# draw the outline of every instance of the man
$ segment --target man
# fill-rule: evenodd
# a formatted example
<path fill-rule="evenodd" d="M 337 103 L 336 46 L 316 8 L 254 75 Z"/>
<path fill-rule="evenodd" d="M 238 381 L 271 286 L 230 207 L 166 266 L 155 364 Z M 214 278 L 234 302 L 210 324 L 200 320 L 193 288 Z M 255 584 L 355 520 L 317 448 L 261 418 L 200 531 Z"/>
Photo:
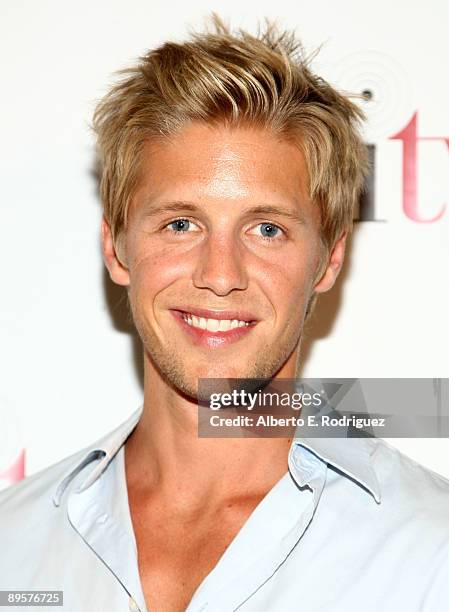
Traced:
<path fill-rule="evenodd" d="M 280 611 L 443 611 L 449 607 L 449 483 L 377 439 L 305 439 L 298 430 L 296 438 L 198 438 L 198 380 L 213 378 L 289 379 L 296 375 L 303 326 L 319 294 L 332 288 L 343 263 L 345 245 L 367 166 L 365 149 L 356 130 L 361 114 L 355 105 L 310 71 L 292 34 L 279 34 L 272 25 L 258 38 L 244 32 L 234 35 L 216 17 L 214 33 L 197 34 L 184 44 L 168 43 L 144 56 L 99 104 L 94 119 L 103 169 L 101 191 L 104 210 L 102 237 L 104 260 L 113 281 L 127 289 L 132 315 L 144 348 L 144 405 L 126 423 L 85 450 L 1 493 L 0 589 L 64 591 L 64 609 L 72 611 Z"/>

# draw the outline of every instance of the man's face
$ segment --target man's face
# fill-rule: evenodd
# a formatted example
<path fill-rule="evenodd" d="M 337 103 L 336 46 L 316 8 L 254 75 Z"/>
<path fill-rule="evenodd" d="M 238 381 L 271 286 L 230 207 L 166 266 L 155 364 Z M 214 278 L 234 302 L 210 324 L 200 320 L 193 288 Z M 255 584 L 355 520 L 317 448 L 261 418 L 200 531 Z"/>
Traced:
<path fill-rule="evenodd" d="M 319 208 L 308 198 L 308 176 L 303 156 L 295 145 L 276 139 L 269 131 L 253 128 L 228 128 L 191 124 L 167 141 L 147 144 L 144 152 L 139 185 L 131 203 L 124 245 L 128 291 L 135 324 L 142 339 L 150 365 L 175 387 L 191 397 L 196 397 L 198 378 L 250 378 L 293 377 L 306 306 L 314 290 L 313 282 L 321 259 Z"/>

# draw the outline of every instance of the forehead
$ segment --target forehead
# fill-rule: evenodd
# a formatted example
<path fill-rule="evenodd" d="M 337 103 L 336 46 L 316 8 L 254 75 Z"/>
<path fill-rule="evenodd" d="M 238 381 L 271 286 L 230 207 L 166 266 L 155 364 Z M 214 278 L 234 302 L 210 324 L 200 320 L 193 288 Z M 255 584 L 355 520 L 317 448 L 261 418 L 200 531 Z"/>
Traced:
<path fill-rule="evenodd" d="M 192 122 L 176 134 L 163 139 L 146 143 L 142 152 L 138 185 L 134 199 L 137 206 L 142 198 L 151 204 L 161 199 L 194 200 L 199 202 L 220 201 L 229 201 L 245 203 L 268 200 L 292 206 L 300 206 L 313 217 L 317 215 L 317 206 L 311 203 L 308 194 L 308 173 L 303 154 L 297 145 L 278 138 L 270 131 L 264 128 L 213 126 Z"/>

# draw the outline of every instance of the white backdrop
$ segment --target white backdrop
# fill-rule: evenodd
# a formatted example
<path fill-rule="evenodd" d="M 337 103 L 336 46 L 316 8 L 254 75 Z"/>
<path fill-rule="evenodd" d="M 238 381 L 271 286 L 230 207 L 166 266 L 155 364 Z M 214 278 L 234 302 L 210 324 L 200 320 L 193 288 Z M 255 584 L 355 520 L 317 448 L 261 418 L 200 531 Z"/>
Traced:
<path fill-rule="evenodd" d="M 336 289 L 320 299 L 304 350 L 306 362 L 301 375 L 317 377 L 448 377 L 448 207 L 435 222 L 418 222 L 409 216 L 430 219 L 440 212 L 447 198 L 449 150 L 442 137 L 448 136 L 446 62 L 448 47 L 445 0 L 417 1 L 304 0 L 246 1 L 245 16 L 241 16 L 242 0 L 208 1 L 81 0 L 60 2 L 56 0 L 0 0 L 1 98 L 1 300 L 0 473 L 13 465 L 25 448 L 25 470 L 28 475 L 92 442 L 126 418 L 141 402 L 142 390 L 138 373 L 139 349 L 123 321 L 123 293 L 110 285 L 102 265 L 99 238 L 100 207 L 93 175 L 93 140 L 88 126 L 96 100 L 108 89 L 113 71 L 128 65 L 134 58 L 168 38 L 183 38 L 188 26 L 201 27 L 205 16 L 214 9 L 234 25 L 254 30 L 264 16 L 278 19 L 283 26 L 296 28 L 309 51 L 324 43 L 314 63 L 316 70 L 341 88 L 372 92 L 373 100 L 363 103 L 370 117 L 365 139 L 376 146 L 375 221 L 358 223 L 347 265 Z M 449 477 L 448 440 L 393 440 L 400 449 L 435 470 Z M 406 156 L 413 157 L 412 118 L 417 113 L 417 137 L 434 137 L 416 143 L 417 213 L 403 197 L 403 143 L 390 138 L 409 126 Z M 14 477 L 11 472 L 0 480 L 1 487 Z M 406 179 L 410 197 L 411 178 Z"/>

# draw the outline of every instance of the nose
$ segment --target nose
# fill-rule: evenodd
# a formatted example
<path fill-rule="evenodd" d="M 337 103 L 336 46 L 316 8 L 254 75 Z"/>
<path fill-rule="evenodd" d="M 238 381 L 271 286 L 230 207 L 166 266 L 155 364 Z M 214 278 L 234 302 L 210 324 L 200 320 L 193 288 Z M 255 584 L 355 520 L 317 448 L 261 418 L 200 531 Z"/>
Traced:
<path fill-rule="evenodd" d="M 228 234 L 219 236 L 212 234 L 203 243 L 198 256 L 193 277 L 193 282 L 196 288 L 205 288 L 209 289 L 219 296 L 225 296 L 234 290 L 243 290 L 247 288 L 248 280 L 242 250 L 242 246 L 232 235 Z"/>

